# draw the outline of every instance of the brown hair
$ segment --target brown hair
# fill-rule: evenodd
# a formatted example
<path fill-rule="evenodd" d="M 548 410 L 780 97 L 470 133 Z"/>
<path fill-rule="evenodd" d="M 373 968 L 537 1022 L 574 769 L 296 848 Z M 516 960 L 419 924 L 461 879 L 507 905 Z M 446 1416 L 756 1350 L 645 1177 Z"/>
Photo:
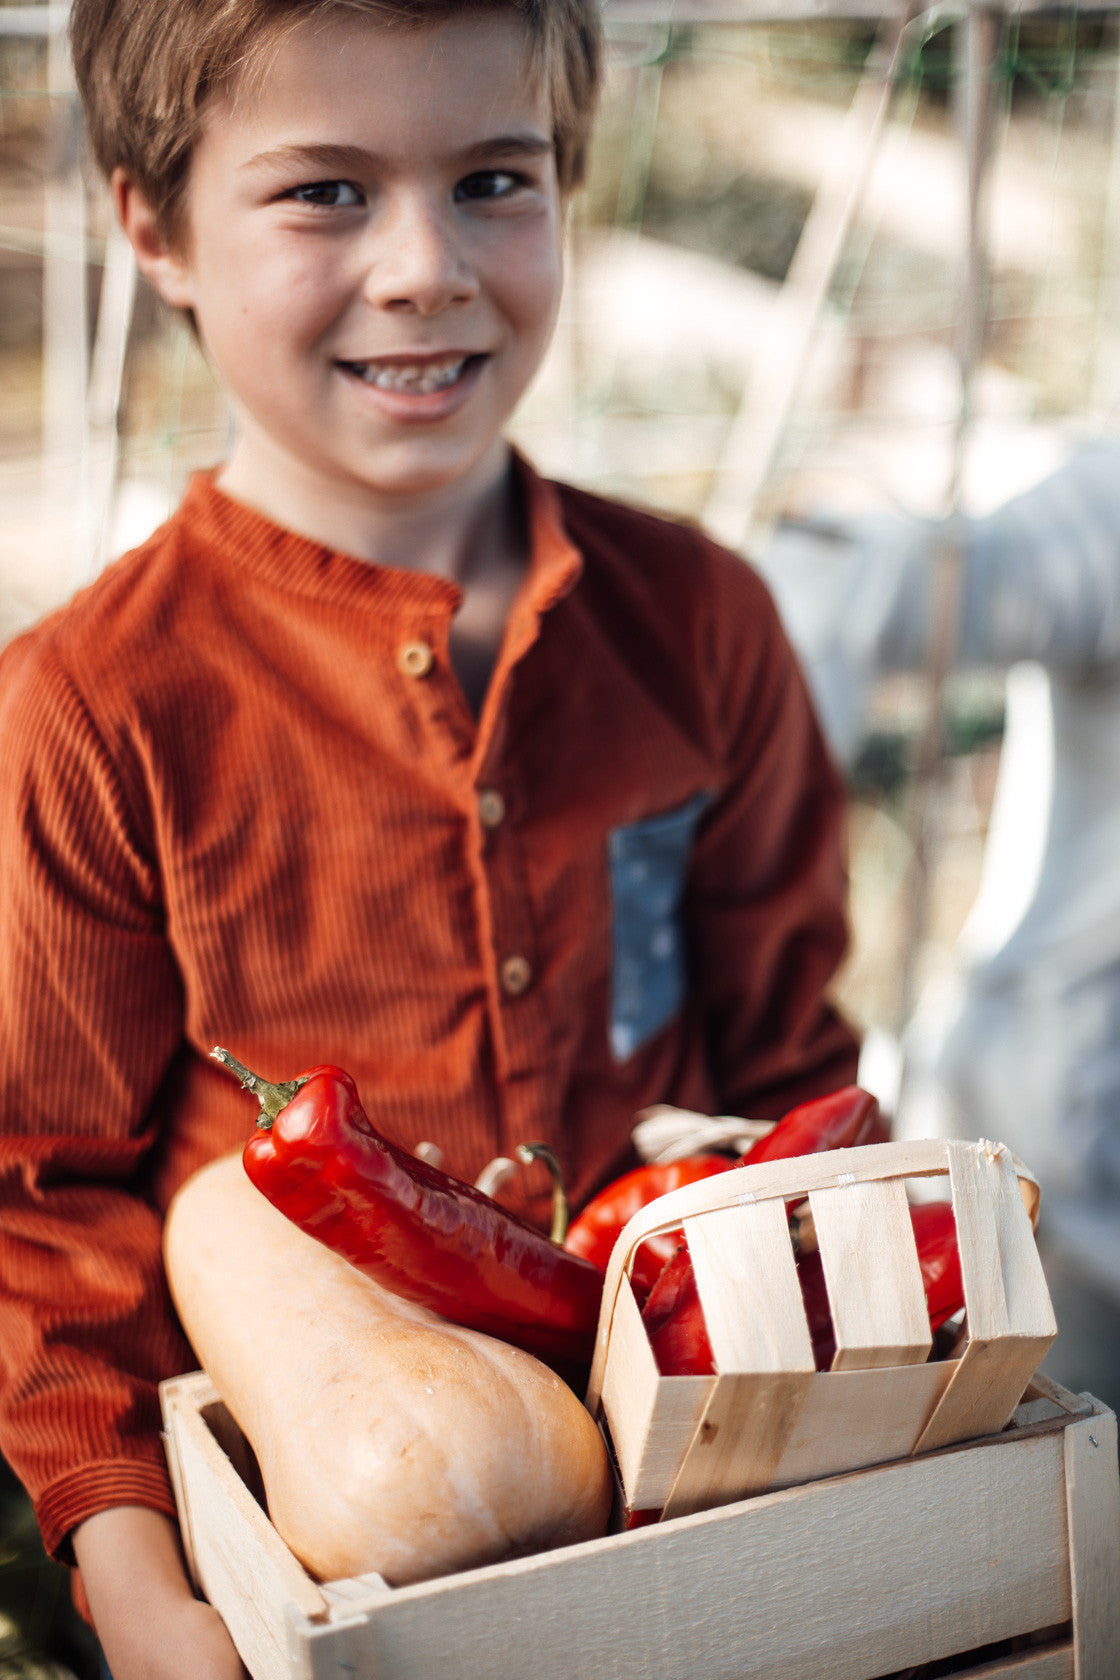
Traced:
<path fill-rule="evenodd" d="M 513 11 L 525 21 L 533 53 L 551 97 L 558 178 L 564 193 L 581 182 L 598 89 L 601 47 L 600 0 L 74 0 L 70 25 L 72 52 L 92 149 L 105 175 L 125 167 L 154 212 L 165 237 L 176 232 L 191 159 L 207 101 L 259 66 L 262 51 L 298 23 L 336 11 L 361 13 L 386 26 L 421 28 L 457 14 L 481 11 Z"/>

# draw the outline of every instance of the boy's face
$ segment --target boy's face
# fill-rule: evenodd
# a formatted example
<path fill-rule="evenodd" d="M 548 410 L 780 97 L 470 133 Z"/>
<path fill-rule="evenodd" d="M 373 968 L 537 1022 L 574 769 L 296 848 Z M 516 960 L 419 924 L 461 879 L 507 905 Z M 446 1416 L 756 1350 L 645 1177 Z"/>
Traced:
<path fill-rule="evenodd" d="M 485 12 L 420 30 L 391 30 L 345 13 L 296 29 L 268 60 L 260 88 L 212 106 L 192 160 L 182 241 L 148 270 L 171 303 L 190 308 L 235 407 L 239 434 L 223 480 L 230 490 L 314 536 L 334 528 L 320 517 L 338 503 L 445 492 L 478 483 L 504 459 L 501 429 L 539 364 L 554 323 L 561 283 L 561 218 L 547 97 L 529 68 L 527 38 L 516 17 Z"/>

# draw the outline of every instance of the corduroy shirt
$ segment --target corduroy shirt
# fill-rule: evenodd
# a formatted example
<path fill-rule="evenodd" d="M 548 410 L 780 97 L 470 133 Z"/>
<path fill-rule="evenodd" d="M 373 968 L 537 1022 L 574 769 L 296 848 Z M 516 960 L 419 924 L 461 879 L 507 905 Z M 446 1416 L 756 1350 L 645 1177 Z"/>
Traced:
<path fill-rule="evenodd" d="M 771 1116 L 853 1077 L 855 1041 L 824 996 L 845 945 L 842 792 L 769 597 L 755 573 L 694 530 L 541 480 L 521 465 L 532 552 L 479 719 L 470 713 L 447 657 L 459 589 L 443 579 L 363 562 L 281 529 L 197 477 L 171 522 L 0 656 L 0 1448 L 32 1493 L 47 1548 L 63 1555 L 73 1526 L 111 1504 L 136 1503 L 174 1512 L 158 1434 L 157 1381 L 194 1364 L 170 1306 L 160 1255 L 162 1213 L 188 1173 L 251 1135 L 255 1106 L 207 1055 L 218 1042 L 270 1079 L 333 1061 L 354 1074 L 371 1120 L 404 1146 L 436 1141 L 447 1169 L 465 1179 L 521 1141 L 544 1138 L 558 1150 L 577 1204 L 626 1165 L 635 1112 L 658 1100 L 702 1111 Z M 543 1216 L 545 1184 L 523 1183 L 522 1205 Z"/>

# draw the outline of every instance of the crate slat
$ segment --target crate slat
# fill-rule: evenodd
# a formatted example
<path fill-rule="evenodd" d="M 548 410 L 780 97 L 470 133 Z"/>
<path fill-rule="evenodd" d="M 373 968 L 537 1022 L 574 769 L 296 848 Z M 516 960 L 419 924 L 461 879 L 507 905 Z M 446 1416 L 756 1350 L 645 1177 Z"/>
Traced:
<path fill-rule="evenodd" d="M 1071 1422 L 1063 1436 L 1074 1631 L 1078 1646 L 1077 1680 L 1114 1680 L 1120 1663 L 1120 1479 L 1117 1475 L 1117 1424 L 1112 1413 Z"/>
<path fill-rule="evenodd" d="M 206 1422 L 204 1410 L 218 1399 L 209 1378 L 199 1374 L 162 1384 L 161 1395 L 184 1546 L 194 1580 L 227 1621 L 254 1680 L 290 1680 L 290 1662 L 281 1632 L 292 1609 L 306 1622 L 327 1617 L 329 1602 L 279 1537 Z M 230 1419 L 222 1433 L 228 1437 L 235 1428 Z"/>
<path fill-rule="evenodd" d="M 1070 1602 L 1061 1454 L 1046 1437 L 1018 1444 L 944 1455 L 803 1487 L 560 1553 L 392 1593 L 364 1627 L 350 1629 L 349 1660 L 364 1663 L 359 1672 L 390 1678 L 439 1674 L 442 1680 L 573 1680 L 600 1673 L 627 1680 L 822 1680 L 864 1680 L 1066 1620 Z M 515 1641 L 495 1637 L 496 1630 L 515 1629 Z"/>
<path fill-rule="evenodd" d="M 1067 1642 L 1056 1648 L 1011 1657 L 982 1665 L 955 1680 L 1075 1680 L 1075 1656 L 1072 1644 Z"/>

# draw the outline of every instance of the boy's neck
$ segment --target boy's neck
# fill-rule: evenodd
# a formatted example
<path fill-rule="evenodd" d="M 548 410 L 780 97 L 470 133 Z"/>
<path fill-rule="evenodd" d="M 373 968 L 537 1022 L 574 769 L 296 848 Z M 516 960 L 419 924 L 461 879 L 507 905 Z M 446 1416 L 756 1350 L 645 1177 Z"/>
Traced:
<path fill-rule="evenodd" d="M 350 498 L 336 483 L 329 501 L 314 494 L 315 486 L 303 484 L 290 458 L 276 464 L 276 472 L 261 473 L 259 461 L 250 467 L 237 447 L 217 476 L 217 487 L 275 522 L 331 548 L 380 565 L 442 577 L 467 588 L 499 560 L 503 568 L 523 566 L 527 556 L 521 506 L 508 445 L 500 438 L 467 480 L 414 494 L 393 492 L 379 493 L 358 485 Z"/>

